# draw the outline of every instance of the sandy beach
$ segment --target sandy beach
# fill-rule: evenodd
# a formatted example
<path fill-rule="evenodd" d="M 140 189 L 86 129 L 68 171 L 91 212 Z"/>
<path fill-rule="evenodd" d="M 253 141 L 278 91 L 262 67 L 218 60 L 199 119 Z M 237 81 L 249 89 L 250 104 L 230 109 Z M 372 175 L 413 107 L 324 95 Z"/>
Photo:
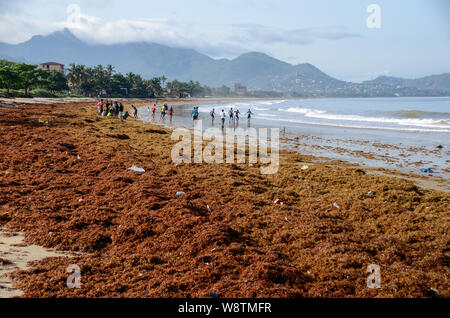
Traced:
<path fill-rule="evenodd" d="M 0 228 L 25 233 L 25 243 L 61 251 L 83 253 L 73 257 L 40 254 L 28 268 L 18 266 L 19 270 L 8 274 L 19 292 L 9 296 L 40 297 L 209 297 L 211 292 L 223 297 L 449 297 L 448 242 L 450 196 L 447 185 L 436 179 L 379 169 L 373 169 L 284 150 L 280 151 L 280 168 L 276 175 L 260 175 L 259 164 L 250 167 L 244 164 L 173 164 L 170 154 L 173 144 L 171 130 L 130 118 L 123 122 L 116 118 L 98 117 L 94 100 L 36 101 L 0 100 Z M 82 288 L 73 289 L 66 287 L 67 267 L 71 264 L 80 265 Z M 373 263 L 381 266 L 382 288 L 367 288 L 367 267 Z M 148 101 L 124 101 L 124 107 L 148 105 Z M 133 165 L 146 169 L 143 173 L 127 169 Z M 8 260 L 8 249 L 1 249 L 0 258 Z"/>

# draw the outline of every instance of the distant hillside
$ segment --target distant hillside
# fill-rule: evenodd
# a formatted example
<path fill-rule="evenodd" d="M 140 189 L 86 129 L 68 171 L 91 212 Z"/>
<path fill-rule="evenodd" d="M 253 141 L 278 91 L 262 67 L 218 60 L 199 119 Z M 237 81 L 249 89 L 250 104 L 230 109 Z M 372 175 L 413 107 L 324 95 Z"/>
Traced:
<path fill-rule="evenodd" d="M 68 69 L 71 63 L 84 64 L 90 66 L 112 64 L 120 73 L 135 72 L 146 78 L 165 75 L 169 80 L 198 81 L 202 84 L 214 87 L 225 85 L 232 87 L 236 82 L 247 86 L 249 90 L 269 90 L 287 93 L 297 96 L 340 96 L 344 97 L 363 96 L 436 96 L 450 94 L 449 74 L 435 75 L 415 80 L 410 80 L 382 77 L 359 84 L 342 81 L 329 76 L 310 64 L 291 65 L 262 53 L 254 52 L 244 54 L 234 59 L 214 59 L 191 49 L 173 48 L 154 43 L 133 43 L 109 45 L 89 44 L 80 40 L 67 29 L 45 36 L 35 35 L 28 41 L 15 45 L 0 43 L 0 56 L 13 61 L 24 61 L 37 64 L 50 61 L 64 63 Z"/>
<path fill-rule="evenodd" d="M 67 29 L 45 36 L 35 35 L 28 41 L 15 45 L 0 43 L 0 55 L 17 58 L 32 63 L 40 63 L 48 61 L 54 61 L 66 64 L 66 68 L 72 63 L 83 64 L 91 66 L 99 64 L 115 66 L 117 71 L 124 73 L 129 72 L 139 73 L 145 77 L 159 76 L 164 75 L 170 79 L 187 80 L 197 80 L 203 84 L 211 86 L 232 85 L 238 82 L 252 89 L 286 91 L 285 84 L 292 85 L 299 84 L 299 80 L 304 81 L 321 81 L 342 82 L 332 78 L 310 64 L 303 64 L 295 66 L 271 57 L 265 54 L 256 52 L 244 54 L 232 60 L 224 59 L 216 60 L 190 49 L 172 48 L 154 43 L 134 43 L 110 45 L 91 45 L 80 40 Z"/>
<path fill-rule="evenodd" d="M 399 78 L 395 77 L 381 76 L 373 80 L 364 82 L 366 84 L 379 84 L 404 87 L 414 87 L 424 89 L 450 90 L 450 73 L 444 73 L 444 74 L 428 76 L 416 79 L 409 79 Z"/>

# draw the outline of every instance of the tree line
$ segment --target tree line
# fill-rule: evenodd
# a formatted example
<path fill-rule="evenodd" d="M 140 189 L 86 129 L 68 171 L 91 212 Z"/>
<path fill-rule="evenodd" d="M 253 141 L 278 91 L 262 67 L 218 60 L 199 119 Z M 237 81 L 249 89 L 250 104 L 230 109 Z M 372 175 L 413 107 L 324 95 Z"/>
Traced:
<path fill-rule="evenodd" d="M 203 86 L 197 81 L 182 82 L 177 80 L 168 82 L 165 76 L 143 79 L 141 75 L 130 72 L 125 74 L 115 71 L 112 65 L 103 66 L 99 65 L 93 67 L 77 64 L 71 64 L 66 75 L 60 72 L 39 69 L 37 65 L 22 63 L 12 63 L 5 60 L 0 60 L 0 88 L 4 89 L 8 95 L 11 90 L 22 89 L 25 95 L 29 95 L 30 89 L 43 89 L 53 93 L 65 94 L 69 92 L 76 95 L 91 97 L 123 97 L 146 98 L 173 97 L 194 97 L 217 96 L 225 97 L 233 94 L 228 86 L 213 88 Z"/>

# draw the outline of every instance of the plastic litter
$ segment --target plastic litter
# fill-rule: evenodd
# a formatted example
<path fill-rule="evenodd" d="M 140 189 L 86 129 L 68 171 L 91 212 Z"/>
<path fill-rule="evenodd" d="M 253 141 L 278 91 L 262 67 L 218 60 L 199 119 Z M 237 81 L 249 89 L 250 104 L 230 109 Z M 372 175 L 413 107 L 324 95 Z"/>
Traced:
<path fill-rule="evenodd" d="M 335 202 L 333 205 L 335 208 L 340 209 L 340 206 Z"/>
<path fill-rule="evenodd" d="M 80 160 L 81 159 L 80 155 L 77 155 L 77 159 Z"/>
<path fill-rule="evenodd" d="M 209 206 L 208 204 L 207 207 L 207 208 L 210 213 L 212 213 L 212 211 L 210 207 Z"/>
<path fill-rule="evenodd" d="M 272 203 L 277 204 L 283 205 L 283 203 L 280 199 L 277 199 Z"/>
<path fill-rule="evenodd" d="M 186 193 L 181 191 L 179 192 L 177 192 L 176 195 L 179 196 L 183 195 Z"/>
<path fill-rule="evenodd" d="M 375 195 L 375 192 L 374 191 L 370 191 L 369 190 L 368 195 Z"/>
<path fill-rule="evenodd" d="M 220 296 L 215 292 L 211 291 L 210 293 L 209 291 L 209 296 L 214 298 L 218 298 Z"/>
<path fill-rule="evenodd" d="M 305 165 L 303 166 L 302 166 L 301 170 L 308 170 L 309 168 L 309 166 Z"/>
<path fill-rule="evenodd" d="M 429 289 L 437 295 L 439 295 L 440 294 L 438 290 L 435 288 L 432 287 Z"/>
<path fill-rule="evenodd" d="M 426 173 L 433 173 L 432 169 L 430 168 L 423 168 L 419 171 Z"/>
<path fill-rule="evenodd" d="M 134 165 L 129 168 L 127 169 L 132 170 L 138 172 L 144 172 L 146 171 L 142 168 L 137 167 L 137 166 Z"/>
<path fill-rule="evenodd" d="M 39 119 L 38 122 L 42 124 L 48 124 L 48 120 L 46 119 Z"/>

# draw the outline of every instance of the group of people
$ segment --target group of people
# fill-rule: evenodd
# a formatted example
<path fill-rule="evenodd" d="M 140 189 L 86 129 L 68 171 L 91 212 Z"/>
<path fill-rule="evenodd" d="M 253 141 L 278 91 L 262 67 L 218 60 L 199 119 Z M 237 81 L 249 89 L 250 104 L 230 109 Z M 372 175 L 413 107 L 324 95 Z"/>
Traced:
<path fill-rule="evenodd" d="M 111 117 L 115 117 L 119 116 L 124 121 L 129 115 L 128 111 L 124 112 L 124 108 L 123 104 L 116 101 L 106 100 L 101 99 L 97 105 L 99 114 L 103 116 Z M 219 115 L 221 120 L 223 130 L 225 123 L 227 116 L 229 119 L 229 124 L 235 126 L 239 124 L 240 113 L 239 109 L 230 108 L 227 115 L 224 109 L 222 109 Z M 161 106 L 161 111 L 160 120 L 163 120 L 168 113 L 171 121 L 174 113 L 173 106 L 169 106 L 165 104 Z M 199 119 L 199 107 L 195 106 L 192 111 L 192 117 L 194 121 Z M 150 106 L 147 106 L 147 110 L 152 112 L 152 117 L 154 121 L 157 108 L 157 103 L 155 103 L 150 110 Z M 133 105 L 131 105 L 133 112 L 133 117 L 138 119 L 138 109 Z M 210 116 L 213 124 L 216 115 L 214 107 L 210 112 Z M 249 108 L 246 113 L 249 124 L 250 120 L 253 114 Z"/>
<path fill-rule="evenodd" d="M 233 110 L 233 108 L 229 108 L 231 109 L 228 111 L 229 123 L 229 124 L 238 125 L 240 113 L 239 109 Z M 220 118 L 222 123 L 222 128 L 224 128 L 225 122 L 227 115 L 224 109 L 223 108 L 220 114 Z M 211 119 L 214 124 L 215 114 L 215 109 L 213 108 L 210 113 Z M 250 109 L 248 109 L 247 114 L 246 112 L 248 121 L 249 122 L 253 113 L 252 113 Z M 198 113 L 198 106 L 197 108 L 197 115 Z"/>
<path fill-rule="evenodd" d="M 173 107 L 166 104 L 165 104 L 161 107 L 161 111 L 160 120 L 164 119 L 167 114 L 168 113 L 170 117 L 171 122 L 172 121 L 173 115 Z M 152 118 L 155 119 L 157 105 L 158 104 L 154 103 L 151 109 L 152 114 Z M 147 108 L 150 113 L 150 106 L 147 107 Z"/>
<path fill-rule="evenodd" d="M 99 116 L 100 115 L 108 117 L 119 117 L 122 119 L 120 120 L 125 120 L 129 115 L 128 111 L 124 111 L 124 107 L 122 103 L 118 103 L 117 101 L 106 100 L 106 102 L 102 98 L 97 104 Z M 138 109 L 133 105 L 131 105 L 131 106 L 133 110 L 133 116 L 138 119 Z"/>

